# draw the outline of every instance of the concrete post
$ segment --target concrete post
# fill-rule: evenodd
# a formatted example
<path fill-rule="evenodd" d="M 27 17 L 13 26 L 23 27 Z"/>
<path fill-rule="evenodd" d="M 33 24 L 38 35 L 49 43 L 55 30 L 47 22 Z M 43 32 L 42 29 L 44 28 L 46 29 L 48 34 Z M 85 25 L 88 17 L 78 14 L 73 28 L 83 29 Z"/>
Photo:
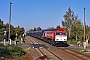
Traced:
<path fill-rule="evenodd" d="M 11 38 L 10 40 L 10 46 L 11 44 Z"/>
<path fill-rule="evenodd" d="M 4 38 L 4 45 L 6 45 L 5 41 L 6 41 Z"/>

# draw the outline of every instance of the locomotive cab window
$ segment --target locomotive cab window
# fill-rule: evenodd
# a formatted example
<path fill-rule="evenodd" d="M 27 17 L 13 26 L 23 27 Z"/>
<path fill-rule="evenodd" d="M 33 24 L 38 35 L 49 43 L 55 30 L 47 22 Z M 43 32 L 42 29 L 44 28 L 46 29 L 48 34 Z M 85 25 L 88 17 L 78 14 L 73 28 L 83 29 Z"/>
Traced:
<path fill-rule="evenodd" d="M 65 36 L 66 36 L 66 32 L 62 32 L 62 35 Z"/>
<path fill-rule="evenodd" d="M 56 35 L 60 35 L 60 32 L 56 32 Z"/>

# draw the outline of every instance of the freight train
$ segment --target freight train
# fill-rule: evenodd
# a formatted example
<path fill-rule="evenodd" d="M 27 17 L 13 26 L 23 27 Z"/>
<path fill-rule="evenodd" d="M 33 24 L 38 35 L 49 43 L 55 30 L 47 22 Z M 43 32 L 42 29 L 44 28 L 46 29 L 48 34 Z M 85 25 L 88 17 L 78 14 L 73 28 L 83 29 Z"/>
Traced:
<path fill-rule="evenodd" d="M 48 30 L 41 30 L 27 33 L 27 35 L 29 35 L 42 40 L 51 44 L 51 45 L 58 46 L 67 46 L 67 31 L 65 29 L 61 28 L 60 29 Z"/>

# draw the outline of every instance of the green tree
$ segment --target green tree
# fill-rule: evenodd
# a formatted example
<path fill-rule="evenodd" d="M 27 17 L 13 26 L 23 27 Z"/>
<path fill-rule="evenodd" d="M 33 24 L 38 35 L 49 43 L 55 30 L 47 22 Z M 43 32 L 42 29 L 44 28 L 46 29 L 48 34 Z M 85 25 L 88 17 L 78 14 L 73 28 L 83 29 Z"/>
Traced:
<path fill-rule="evenodd" d="M 56 28 L 56 29 L 60 29 L 60 25 L 59 24 Z"/>
<path fill-rule="evenodd" d="M 50 27 L 45 30 L 53 30 L 54 28 L 55 27 Z"/>
<path fill-rule="evenodd" d="M 36 27 L 34 27 L 33 31 L 36 31 Z"/>
<path fill-rule="evenodd" d="M 21 28 L 22 32 L 26 32 L 25 31 L 24 27 Z"/>
<path fill-rule="evenodd" d="M 78 38 L 78 40 L 82 40 L 83 36 L 83 27 L 81 26 L 83 26 L 80 20 L 76 20 L 76 21 L 72 26 L 72 31 L 71 29 L 72 34 L 71 32 L 73 38 L 77 39 L 76 40 L 76 42 Z"/>
<path fill-rule="evenodd" d="M 41 27 L 37 27 L 37 30 L 42 30 Z"/>
<path fill-rule="evenodd" d="M 62 27 L 66 29 L 67 29 L 67 31 L 69 32 L 69 36 L 70 38 L 72 26 L 75 21 L 76 20 L 78 16 L 75 16 L 74 13 L 70 8 L 69 6 L 68 11 L 65 12 L 67 13 L 63 16 L 65 21 L 62 21 Z"/>
<path fill-rule="evenodd" d="M 86 39 L 89 39 L 90 40 L 89 36 L 90 38 L 90 26 L 86 25 L 85 28 L 86 35 L 85 33 Z"/>
<path fill-rule="evenodd" d="M 16 31 L 14 31 L 14 26 L 10 25 L 10 35 L 14 35 L 12 34 Z M 9 24 L 8 23 L 5 25 L 6 27 L 7 34 L 9 31 Z"/>
<path fill-rule="evenodd" d="M 18 35 L 22 35 L 23 32 L 24 34 L 24 28 L 22 27 L 21 29 L 20 26 L 19 26 L 14 29 L 15 31 L 15 35 L 17 32 Z"/>
<path fill-rule="evenodd" d="M 33 32 L 33 29 L 31 29 L 26 32 Z"/>
<path fill-rule="evenodd" d="M 3 20 L 2 22 L 0 18 L 0 30 L 3 26 Z"/>
<path fill-rule="evenodd" d="M 8 38 L 9 28 L 9 24 L 8 23 L 4 24 L 3 23 L 3 22 L 0 18 L 0 39 L 4 38 L 3 37 L 4 30 L 5 31 L 7 31 L 7 40 Z M 15 28 L 14 27 L 13 25 L 10 25 L 10 37 L 15 35 L 17 32 L 19 35 L 25 32 L 24 28 L 22 28 L 24 27 L 20 28 L 20 26 L 19 26 Z"/>

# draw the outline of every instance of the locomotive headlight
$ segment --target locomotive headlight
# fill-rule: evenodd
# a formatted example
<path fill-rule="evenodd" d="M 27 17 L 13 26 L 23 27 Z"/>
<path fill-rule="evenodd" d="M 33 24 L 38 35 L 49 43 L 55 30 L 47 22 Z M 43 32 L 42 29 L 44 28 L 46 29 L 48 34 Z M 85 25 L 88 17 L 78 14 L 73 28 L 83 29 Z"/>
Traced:
<path fill-rule="evenodd" d="M 66 40 L 68 39 L 63 39 Z"/>
<path fill-rule="evenodd" d="M 60 39 L 55 39 L 58 41 Z"/>

